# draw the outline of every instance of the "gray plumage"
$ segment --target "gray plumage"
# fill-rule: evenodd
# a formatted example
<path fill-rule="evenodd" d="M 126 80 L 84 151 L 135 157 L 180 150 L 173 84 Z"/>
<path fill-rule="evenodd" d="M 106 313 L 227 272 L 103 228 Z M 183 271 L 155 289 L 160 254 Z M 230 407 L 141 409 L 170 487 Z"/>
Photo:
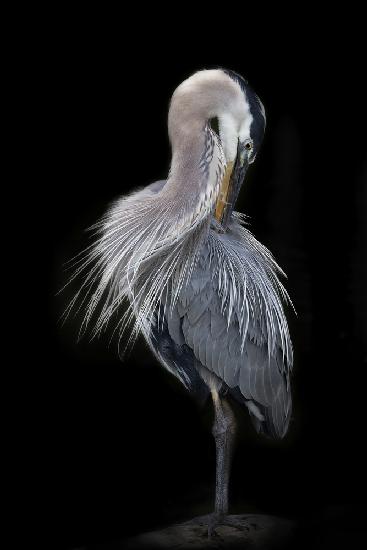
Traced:
<path fill-rule="evenodd" d="M 257 430 L 275 437 L 283 437 L 287 431 L 291 414 L 290 374 L 293 360 L 290 336 L 282 304 L 289 298 L 278 276 L 283 273 L 266 247 L 259 243 L 245 226 L 245 217 L 233 209 L 246 167 L 255 160 L 265 127 L 265 112 L 262 103 L 243 78 L 231 71 L 199 71 L 175 90 L 170 106 L 168 123 L 172 152 L 172 164 L 167 180 L 156 182 L 117 200 L 96 227 L 96 241 L 76 259 L 74 277 L 84 276 L 80 290 L 71 302 L 66 314 L 78 304 L 86 309 L 82 331 L 93 321 L 92 336 L 98 335 L 118 311 L 119 319 L 113 330 L 121 335 L 132 322 L 130 344 L 141 332 L 162 364 L 191 391 L 212 392 L 216 410 L 219 402 L 215 395 L 229 394 L 246 405 Z M 219 133 L 214 132 L 210 121 L 215 117 L 219 122 Z M 227 172 L 230 178 L 228 190 L 224 185 Z M 127 305 L 123 314 L 121 304 Z"/>

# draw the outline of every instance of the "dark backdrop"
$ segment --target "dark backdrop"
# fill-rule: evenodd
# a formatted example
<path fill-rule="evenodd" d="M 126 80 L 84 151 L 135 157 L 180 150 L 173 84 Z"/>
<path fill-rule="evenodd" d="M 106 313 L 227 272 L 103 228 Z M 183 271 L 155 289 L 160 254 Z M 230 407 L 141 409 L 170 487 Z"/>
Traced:
<path fill-rule="evenodd" d="M 240 428 L 231 484 L 231 511 L 254 511 L 299 519 L 302 526 L 313 526 L 315 549 L 337 540 L 350 541 L 364 527 L 363 504 L 365 487 L 366 303 L 366 173 L 361 70 L 358 45 L 323 42 L 302 48 L 292 38 L 282 46 L 270 42 L 261 50 L 239 41 L 209 53 L 192 43 L 178 49 L 168 43 L 157 49 L 154 40 L 121 39 L 121 32 L 104 27 L 68 24 L 50 27 L 44 49 L 40 101 L 43 116 L 44 150 L 42 173 L 46 181 L 37 203 L 48 222 L 40 234 L 45 267 L 37 276 L 47 307 L 35 322 L 39 352 L 32 371 L 32 455 L 37 465 L 36 486 L 44 509 L 34 524 L 52 548 L 93 547 L 134 534 L 212 510 L 215 466 L 214 445 L 210 431 L 212 416 L 210 405 L 200 410 L 181 386 L 157 364 L 141 339 L 122 364 L 118 358 L 116 341 L 108 347 L 109 333 L 96 342 L 76 341 L 81 317 L 71 318 L 63 327 L 57 321 L 76 287 L 54 296 L 68 278 L 62 264 L 89 243 L 84 229 L 100 217 L 111 200 L 133 188 L 165 177 L 169 168 L 170 154 L 166 123 L 169 98 L 177 85 L 196 70 L 221 66 L 235 70 L 247 78 L 264 103 L 268 115 L 265 142 L 241 192 L 238 209 L 251 216 L 251 231 L 271 249 L 288 275 L 287 286 L 298 314 L 289 316 L 295 349 L 293 420 L 287 438 L 279 443 L 257 437 L 248 421 L 246 412 L 236 408 Z"/>

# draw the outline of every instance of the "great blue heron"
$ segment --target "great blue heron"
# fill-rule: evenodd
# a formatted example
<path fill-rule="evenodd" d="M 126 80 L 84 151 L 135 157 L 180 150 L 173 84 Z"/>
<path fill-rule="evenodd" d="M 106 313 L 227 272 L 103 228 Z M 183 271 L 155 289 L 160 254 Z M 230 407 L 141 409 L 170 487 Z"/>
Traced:
<path fill-rule="evenodd" d="M 277 274 L 283 273 L 268 250 L 244 227 L 245 217 L 233 209 L 248 166 L 254 161 L 262 141 L 266 122 L 263 104 L 244 78 L 229 70 L 201 70 L 188 78 L 174 92 L 169 109 L 168 126 L 172 152 L 172 162 L 167 180 L 159 181 L 116 200 L 103 219 L 95 226 L 97 238 L 84 254 L 77 258 L 74 276 L 84 275 L 83 283 L 69 308 L 82 296 L 86 309 L 82 330 L 96 317 L 91 334 L 98 335 L 114 315 L 116 331 L 121 332 L 134 320 L 131 339 L 142 333 L 159 362 L 181 381 L 189 391 L 205 396 L 212 394 L 215 414 L 213 430 L 216 446 L 216 482 L 215 509 L 210 525 L 225 522 L 228 509 L 228 485 L 235 423 L 229 400 L 234 399 L 246 406 L 257 431 L 281 439 L 287 431 L 291 414 L 290 372 L 292 365 L 292 345 L 282 303 L 290 300 Z M 124 314 L 119 313 L 122 302 L 128 304 Z"/>

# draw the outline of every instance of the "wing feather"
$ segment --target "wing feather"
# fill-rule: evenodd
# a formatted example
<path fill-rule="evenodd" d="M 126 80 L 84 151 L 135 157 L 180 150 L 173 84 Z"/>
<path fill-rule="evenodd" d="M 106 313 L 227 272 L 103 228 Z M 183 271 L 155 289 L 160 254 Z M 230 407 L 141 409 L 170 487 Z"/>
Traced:
<path fill-rule="evenodd" d="M 206 248 L 202 259 L 196 266 L 192 279 L 180 295 L 177 304 L 177 310 L 182 322 L 182 333 L 186 343 L 193 351 L 201 365 L 217 376 L 237 395 L 241 395 L 248 402 L 250 411 L 258 411 L 257 419 L 252 413 L 254 423 L 260 430 L 274 437 L 283 437 L 289 422 L 290 400 L 286 377 L 287 371 L 281 349 L 281 335 L 277 326 L 273 327 L 273 332 L 279 343 L 270 354 L 266 335 L 269 331 L 266 304 L 260 301 L 259 292 L 256 288 L 250 289 L 254 303 L 258 300 L 256 309 L 245 299 L 240 304 L 232 297 L 235 315 L 228 316 L 229 301 L 223 306 L 221 299 L 221 289 L 227 284 L 225 280 L 220 280 L 215 276 L 216 270 L 215 264 L 208 267 L 208 252 Z M 243 334 L 245 325 L 247 332 L 243 341 Z"/>

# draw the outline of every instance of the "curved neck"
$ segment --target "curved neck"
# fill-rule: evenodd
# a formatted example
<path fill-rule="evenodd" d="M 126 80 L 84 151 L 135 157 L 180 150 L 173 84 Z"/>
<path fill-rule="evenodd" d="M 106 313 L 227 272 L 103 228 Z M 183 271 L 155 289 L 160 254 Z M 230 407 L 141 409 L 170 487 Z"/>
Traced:
<path fill-rule="evenodd" d="M 171 169 L 165 188 L 165 198 L 169 200 L 171 206 L 181 220 L 184 229 L 189 229 L 192 224 L 209 217 L 214 212 L 215 206 L 223 176 L 225 163 L 222 150 L 217 137 L 207 125 L 200 128 L 198 124 L 196 128 L 192 127 L 192 133 L 184 131 L 176 137 L 173 147 Z"/>
<path fill-rule="evenodd" d="M 198 217 L 202 219 L 213 212 L 223 176 L 226 162 L 226 158 L 232 161 L 237 151 L 237 142 L 236 133 L 228 123 L 229 118 L 233 117 L 230 109 L 241 101 L 241 89 L 221 70 L 210 70 L 196 73 L 180 85 L 173 94 L 168 117 L 168 124 L 169 136 L 172 148 L 172 160 L 169 177 L 165 188 L 165 196 L 177 213 L 185 211 L 184 218 L 187 222 Z M 214 117 L 218 117 L 222 128 L 221 139 L 209 128 L 208 121 Z M 229 150 L 225 145 L 230 143 L 228 136 L 231 132 L 235 138 L 231 153 L 227 154 Z"/>
<path fill-rule="evenodd" d="M 208 129 L 203 125 L 196 124 L 186 128 L 182 127 L 180 132 L 176 136 L 174 142 L 172 142 L 172 157 L 169 177 L 168 181 L 172 183 L 183 196 L 194 192 L 200 185 L 203 173 L 201 168 L 202 160 L 205 155 Z"/>

